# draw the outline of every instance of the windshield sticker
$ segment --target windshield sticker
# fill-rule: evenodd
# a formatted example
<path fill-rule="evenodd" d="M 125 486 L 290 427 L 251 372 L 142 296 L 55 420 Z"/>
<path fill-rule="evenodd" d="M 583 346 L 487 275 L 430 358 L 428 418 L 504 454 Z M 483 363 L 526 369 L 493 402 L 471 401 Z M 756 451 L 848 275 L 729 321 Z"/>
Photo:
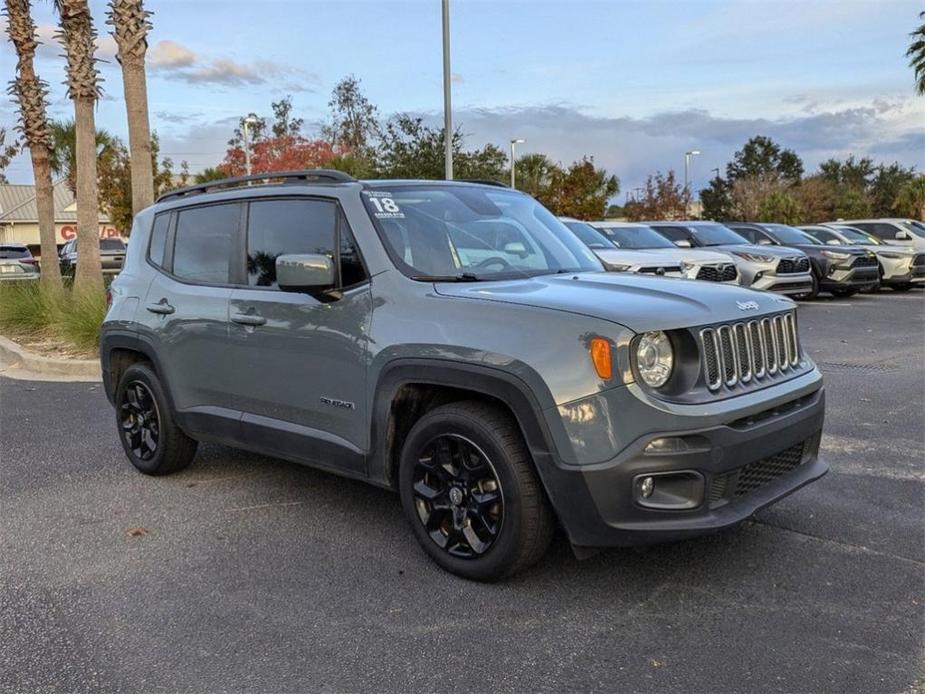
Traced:
<path fill-rule="evenodd" d="M 389 192 L 371 191 L 364 191 L 375 211 L 374 216 L 378 219 L 403 219 L 405 216 L 396 202 Z"/>

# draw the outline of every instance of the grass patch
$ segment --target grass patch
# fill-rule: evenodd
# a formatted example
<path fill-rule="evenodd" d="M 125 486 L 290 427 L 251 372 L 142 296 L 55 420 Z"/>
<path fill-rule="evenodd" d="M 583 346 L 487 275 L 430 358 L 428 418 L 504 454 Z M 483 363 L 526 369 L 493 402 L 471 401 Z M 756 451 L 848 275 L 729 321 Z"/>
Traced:
<path fill-rule="evenodd" d="M 83 352 L 97 353 L 101 325 L 107 309 L 105 295 L 101 292 L 85 292 L 79 293 L 67 288 L 58 290 L 47 289 L 38 282 L 8 282 L 0 285 L 0 332 L 14 339 L 42 340 L 57 342 Z"/>

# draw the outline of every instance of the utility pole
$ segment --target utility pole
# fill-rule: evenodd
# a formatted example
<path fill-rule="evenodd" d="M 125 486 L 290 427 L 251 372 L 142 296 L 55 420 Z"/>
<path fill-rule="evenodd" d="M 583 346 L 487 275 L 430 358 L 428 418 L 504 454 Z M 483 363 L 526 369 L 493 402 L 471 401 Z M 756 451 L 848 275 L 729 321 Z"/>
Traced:
<path fill-rule="evenodd" d="M 453 139 L 451 105 L 451 79 L 450 56 L 449 0 L 442 0 L 443 59 L 444 114 L 445 162 L 445 180 L 453 180 Z"/>
<path fill-rule="evenodd" d="M 522 138 L 518 138 L 510 140 L 510 148 L 511 152 L 510 159 L 511 164 L 510 177 L 510 187 L 515 190 L 515 148 L 516 144 L 523 143 L 526 141 Z"/>

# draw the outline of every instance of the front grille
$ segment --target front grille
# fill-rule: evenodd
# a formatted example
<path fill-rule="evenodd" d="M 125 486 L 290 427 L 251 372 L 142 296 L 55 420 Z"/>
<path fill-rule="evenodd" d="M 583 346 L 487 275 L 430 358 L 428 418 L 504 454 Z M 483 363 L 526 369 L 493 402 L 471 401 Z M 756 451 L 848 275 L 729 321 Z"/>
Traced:
<path fill-rule="evenodd" d="M 653 266 L 651 267 L 642 267 L 637 271 L 640 273 L 662 275 L 669 273 L 680 273 L 682 269 L 678 266 Z"/>
<path fill-rule="evenodd" d="M 804 442 L 796 445 L 769 457 L 748 464 L 730 471 L 714 476 L 710 487 L 709 504 L 714 507 L 725 501 L 743 497 L 756 491 L 777 480 L 796 469 L 803 461 Z"/>
<path fill-rule="evenodd" d="M 797 273 L 809 271 L 810 267 L 808 257 L 795 257 L 793 258 L 785 258 L 780 260 L 775 271 L 779 274 Z"/>
<path fill-rule="evenodd" d="M 705 266 L 701 267 L 697 274 L 696 279 L 710 281 L 723 282 L 735 280 L 737 277 L 737 270 L 734 264 L 723 264 L 715 266 Z"/>
<path fill-rule="evenodd" d="M 860 256 L 855 259 L 852 264 L 852 267 L 856 268 L 867 267 L 878 267 L 878 261 L 876 256 L 871 256 L 863 255 L 865 256 Z"/>
<path fill-rule="evenodd" d="M 754 378 L 759 379 L 790 371 L 799 363 L 800 351 L 795 315 L 791 312 L 745 322 L 705 328 L 700 331 L 703 358 L 702 363 L 706 384 L 711 391 L 718 391 L 723 387 L 732 388 L 739 384 L 747 384 Z"/>

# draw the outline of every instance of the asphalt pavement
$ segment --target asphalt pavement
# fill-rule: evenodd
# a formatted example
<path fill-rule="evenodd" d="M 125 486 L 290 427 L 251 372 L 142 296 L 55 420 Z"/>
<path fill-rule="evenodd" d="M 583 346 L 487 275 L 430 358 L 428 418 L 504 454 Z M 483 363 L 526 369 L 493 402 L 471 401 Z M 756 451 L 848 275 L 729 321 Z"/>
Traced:
<path fill-rule="evenodd" d="M 561 537 L 540 566 L 503 584 L 485 585 L 460 580 L 437 569 L 418 548 L 392 493 L 314 470 L 214 445 L 202 445 L 193 467 L 166 478 L 147 478 L 130 467 L 117 441 L 114 415 L 98 384 L 0 380 L 0 691 L 277 692 L 312 691 L 473 691 L 896 692 L 922 690 L 925 620 L 925 292 L 884 293 L 804 303 L 798 311 L 803 341 L 826 375 L 828 406 L 823 452 L 833 472 L 734 530 L 699 539 L 640 550 L 615 550 L 578 562 Z"/>

